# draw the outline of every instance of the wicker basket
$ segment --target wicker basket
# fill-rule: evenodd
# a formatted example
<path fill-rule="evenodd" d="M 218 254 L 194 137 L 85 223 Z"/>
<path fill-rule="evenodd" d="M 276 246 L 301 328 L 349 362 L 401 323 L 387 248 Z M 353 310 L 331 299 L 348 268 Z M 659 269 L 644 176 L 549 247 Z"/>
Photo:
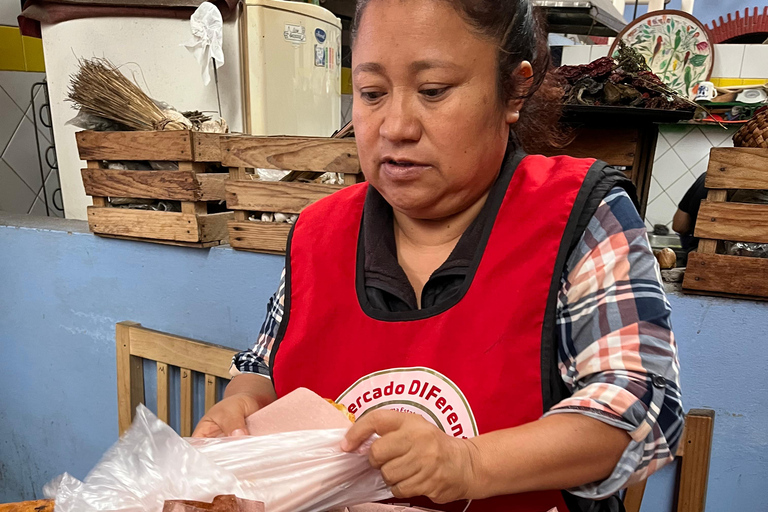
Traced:
<path fill-rule="evenodd" d="M 751 147 L 768 149 L 768 108 L 763 108 L 756 113 L 752 119 L 748 122 L 734 135 L 733 139 L 735 147 Z"/>

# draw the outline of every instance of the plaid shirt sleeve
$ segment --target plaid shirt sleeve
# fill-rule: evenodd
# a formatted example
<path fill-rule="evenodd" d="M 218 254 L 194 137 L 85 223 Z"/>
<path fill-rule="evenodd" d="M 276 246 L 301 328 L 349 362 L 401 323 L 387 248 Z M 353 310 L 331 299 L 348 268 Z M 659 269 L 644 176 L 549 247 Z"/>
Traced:
<path fill-rule="evenodd" d="M 649 244 L 645 226 L 626 192 L 616 187 L 602 201 L 567 263 L 558 299 L 557 320 L 559 331 L 559 366 L 562 378 L 573 394 L 553 407 L 546 415 L 561 413 L 581 413 L 629 432 L 631 441 L 613 472 L 607 479 L 570 490 L 574 494 L 593 499 L 606 497 L 646 477 L 672 460 L 682 433 L 683 413 L 679 383 L 679 365 L 676 346 L 670 323 L 670 306 L 665 295 L 658 266 Z"/>
<path fill-rule="evenodd" d="M 670 323 L 670 307 L 665 295 L 657 264 L 649 245 L 645 227 L 629 197 L 622 189 L 616 188 L 602 201 L 566 265 L 558 298 L 557 319 L 559 342 L 559 366 L 563 380 L 573 394 L 552 408 L 547 414 L 568 413 L 583 414 L 628 431 L 632 440 L 609 478 L 571 490 L 574 494 L 593 499 L 610 496 L 621 488 L 643 479 L 671 460 L 682 433 L 683 414 L 679 384 L 679 366 L 676 347 Z M 268 314 L 254 349 L 236 354 L 230 372 L 234 375 L 248 372 L 270 377 L 269 356 L 283 313 L 285 276 L 283 271 L 279 288 L 268 304 Z"/>
<path fill-rule="evenodd" d="M 267 316 L 262 326 L 257 340 L 253 348 L 235 355 L 229 373 L 234 377 L 243 373 L 259 374 L 267 378 L 272 378 L 269 366 L 270 353 L 283 317 L 285 292 L 285 268 L 281 275 L 280 283 L 276 292 L 269 300 L 267 306 Z"/>

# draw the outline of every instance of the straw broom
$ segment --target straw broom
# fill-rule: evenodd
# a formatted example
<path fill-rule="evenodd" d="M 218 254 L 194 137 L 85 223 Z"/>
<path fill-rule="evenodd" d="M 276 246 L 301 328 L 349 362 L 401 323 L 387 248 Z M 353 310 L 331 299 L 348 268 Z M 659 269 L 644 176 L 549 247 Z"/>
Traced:
<path fill-rule="evenodd" d="M 80 69 L 70 77 L 68 100 L 83 112 L 118 122 L 133 130 L 181 130 L 188 129 L 192 126 L 181 114 L 171 111 L 163 111 L 136 85 L 124 75 L 106 58 L 79 59 Z"/>

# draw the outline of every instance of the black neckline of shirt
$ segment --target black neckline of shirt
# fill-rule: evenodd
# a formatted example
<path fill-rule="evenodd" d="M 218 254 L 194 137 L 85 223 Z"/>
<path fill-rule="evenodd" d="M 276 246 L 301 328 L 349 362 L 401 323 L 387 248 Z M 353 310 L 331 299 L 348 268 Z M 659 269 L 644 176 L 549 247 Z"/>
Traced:
<path fill-rule="evenodd" d="M 394 296 L 408 306 L 409 310 L 426 312 L 441 306 L 444 301 L 437 301 L 432 307 L 418 308 L 415 292 L 397 258 L 392 208 L 375 188 L 369 185 L 365 201 L 361 232 L 364 260 L 364 288 L 376 288 Z M 484 248 L 483 238 L 487 225 L 494 222 L 500 203 L 491 199 L 506 191 L 510 176 L 516 166 L 511 166 L 506 164 L 520 161 L 524 155 L 513 150 L 507 153 L 496 180 L 481 211 L 468 227 L 445 262 L 432 274 L 424 287 L 423 293 L 435 286 L 437 281 L 444 278 L 454 278 L 463 280 L 471 271 L 479 249 Z M 519 159 L 509 157 L 519 155 Z"/>

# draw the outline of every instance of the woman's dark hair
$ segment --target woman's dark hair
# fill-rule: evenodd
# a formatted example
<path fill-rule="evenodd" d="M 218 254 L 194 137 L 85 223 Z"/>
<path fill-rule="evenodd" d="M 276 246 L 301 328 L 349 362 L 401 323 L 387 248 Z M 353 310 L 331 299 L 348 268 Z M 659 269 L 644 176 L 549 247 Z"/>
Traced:
<path fill-rule="evenodd" d="M 562 145 L 562 133 L 558 127 L 561 110 L 562 91 L 557 82 L 549 73 L 551 65 L 545 23 L 539 9 L 533 7 L 530 0 L 443 0 L 452 5 L 479 34 L 495 42 L 498 47 L 498 91 L 501 104 L 516 99 L 525 99 L 519 121 L 512 126 L 510 138 L 522 145 L 525 150 L 531 153 Z M 353 43 L 364 12 L 370 0 L 358 0 L 352 30 Z M 533 70 L 531 78 L 527 79 L 514 72 L 523 61 L 529 61 Z"/>

